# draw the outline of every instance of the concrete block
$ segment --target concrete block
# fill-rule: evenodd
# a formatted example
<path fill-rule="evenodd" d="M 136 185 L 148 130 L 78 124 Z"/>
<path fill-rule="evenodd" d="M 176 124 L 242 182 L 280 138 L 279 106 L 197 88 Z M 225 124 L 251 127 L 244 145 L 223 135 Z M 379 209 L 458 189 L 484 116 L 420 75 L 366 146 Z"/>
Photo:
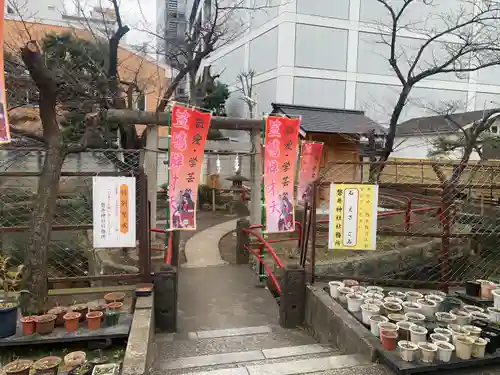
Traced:
<path fill-rule="evenodd" d="M 177 298 L 178 288 L 177 269 L 171 266 L 163 265 L 160 270 L 161 271 L 154 274 L 154 288 L 155 292 L 154 303 L 154 309 L 156 326 L 160 331 L 167 332 L 175 332 L 177 325 Z"/>
<path fill-rule="evenodd" d="M 281 288 L 279 316 L 280 325 L 285 328 L 294 328 L 303 324 L 305 311 L 305 298 L 306 276 L 305 269 L 297 265 L 287 265 L 283 272 L 281 280 Z"/>

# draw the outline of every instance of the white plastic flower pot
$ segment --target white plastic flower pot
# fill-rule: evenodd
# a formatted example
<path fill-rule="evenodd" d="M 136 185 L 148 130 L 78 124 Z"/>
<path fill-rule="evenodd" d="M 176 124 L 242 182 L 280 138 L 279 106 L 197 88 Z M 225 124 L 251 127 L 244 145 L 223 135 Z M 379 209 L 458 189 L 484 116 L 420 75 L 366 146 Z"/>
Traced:
<path fill-rule="evenodd" d="M 374 291 L 367 291 L 367 292 L 363 294 L 366 299 L 372 299 L 383 300 L 384 296 L 384 295 Z"/>
<path fill-rule="evenodd" d="M 448 326 L 448 328 L 452 333 L 452 341 L 453 345 L 457 346 L 457 338 L 461 336 L 469 336 L 468 332 L 463 329 L 462 326 L 456 324 L 452 324 Z"/>
<path fill-rule="evenodd" d="M 347 301 L 346 297 L 348 293 L 349 294 L 350 294 L 354 293 L 353 289 L 348 287 L 344 287 L 338 287 L 339 300 L 340 302 L 345 304 Z"/>
<path fill-rule="evenodd" d="M 456 320 L 456 316 L 453 314 L 445 312 L 436 312 L 435 314 L 438 325 L 446 327 L 449 324 L 453 324 Z"/>
<path fill-rule="evenodd" d="M 377 337 L 381 336 L 380 335 L 379 326 L 380 323 L 388 323 L 388 318 L 384 316 L 380 315 L 371 315 L 369 319 L 370 323 L 370 330 L 373 335 Z"/>
<path fill-rule="evenodd" d="M 464 360 L 468 360 L 471 358 L 472 354 L 472 349 L 475 342 L 476 341 L 472 338 L 468 336 L 458 336 L 456 339 L 456 353 L 457 357 Z"/>
<path fill-rule="evenodd" d="M 480 307 L 473 305 L 464 305 L 462 308 L 463 310 L 468 312 L 472 314 L 472 313 L 477 312 L 479 312 L 484 313 L 484 309 Z"/>
<path fill-rule="evenodd" d="M 405 313 L 414 312 L 420 313 L 422 310 L 422 305 L 415 301 L 404 301 L 402 305 Z"/>
<path fill-rule="evenodd" d="M 497 309 L 493 307 L 490 307 L 487 309 L 489 314 L 489 319 L 492 323 L 499 324 L 500 322 L 500 309 Z"/>
<path fill-rule="evenodd" d="M 479 337 L 482 331 L 482 329 L 478 327 L 471 325 L 465 325 L 462 327 L 468 334 L 468 336 L 475 337 Z"/>
<path fill-rule="evenodd" d="M 332 298 L 337 299 L 339 298 L 339 293 L 338 288 L 340 287 L 344 287 L 344 285 L 342 282 L 338 281 L 330 281 L 329 283 L 330 295 Z"/>
<path fill-rule="evenodd" d="M 351 293 L 353 294 L 348 294 L 346 295 L 347 301 L 347 307 L 350 312 L 358 312 L 361 310 L 361 306 L 363 303 L 363 297 L 361 294 Z"/>
<path fill-rule="evenodd" d="M 485 350 L 487 343 L 488 342 L 484 339 L 479 337 L 476 337 L 472 349 L 472 357 L 477 358 L 484 358 L 485 356 Z"/>
<path fill-rule="evenodd" d="M 392 303 L 396 303 L 401 305 L 404 301 L 404 300 L 400 298 L 394 297 L 388 296 L 390 297 L 386 297 L 382 300 L 384 300 L 384 302 Z"/>
<path fill-rule="evenodd" d="M 389 322 L 396 323 L 396 324 L 401 321 L 404 321 L 405 319 L 405 315 L 403 314 L 398 313 L 394 313 L 392 314 L 388 314 L 387 316 L 389 320 Z"/>
<path fill-rule="evenodd" d="M 367 292 L 367 291 L 366 287 L 361 286 L 359 285 L 358 285 L 350 287 L 354 290 L 354 293 L 363 294 Z"/>
<path fill-rule="evenodd" d="M 422 293 L 414 291 L 409 291 L 405 293 L 406 299 L 408 301 L 415 301 L 415 302 L 419 299 L 423 298 L 424 297 Z"/>
<path fill-rule="evenodd" d="M 471 316 L 473 320 L 479 320 L 487 322 L 491 321 L 490 320 L 490 315 L 486 313 L 482 312 L 471 312 Z"/>
<path fill-rule="evenodd" d="M 442 334 L 436 333 L 434 333 L 430 335 L 430 340 L 431 338 L 432 343 L 441 342 L 449 342 L 450 340 L 450 338 L 449 337 Z"/>
<path fill-rule="evenodd" d="M 425 320 L 425 316 L 422 314 L 415 312 L 407 312 L 409 313 L 405 313 L 405 320 L 417 324 L 422 324 Z"/>
<path fill-rule="evenodd" d="M 420 350 L 421 356 L 421 361 L 425 363 L 431 363 L 435 360 L 438 349 L 436 345 L 431 343 L 428 343 L 424 341 L 425 342 L 420 342 L 418 345 Z"/>
<path fill-rule="evenodd" d="M 452 354 L 455 349 L 455 346 L 445 341 L 439 341 L 434 343 L 434 344 L 437 348 L 437 350 L 438 360 L 444 362 L 449 362 L 451 359 Z"/>
<path fill-rule="evenodd" d="M 402 300 L 405 300 L 406 298 L 406 294 L 404 292 L 396 291 L 389 291 L 388 294 L 390 297 L 394 297 L 398 298 Z"/>
<path fill-rule="evenodd" d="M 417 344 L 410 342 L 412 341 L 407 341 L 403 340 L 398 342 L 399 353 L 402 360 L 408 362 L 412 362 L 416 360 L 418 356 L 418 354 L 419 348 Z"/>
<path fill-rule="evenodd" d="M 387 314 L 390 314 L 401 313 L 403 309 L 402 305 L 396 303 L 386 302 L 383 305 L 384 309 Z"/>
<path fill-rule="evenodd" d="M 370 325 L 370 317 L 375 314 L 379 314 L 380 309 L 377 305 L 371 304 L 362 304 L 360 308 L 361 308 L 362 314 L 362 322 L 366 325 Z"/>
<path fill-rule="evenodd" d="M 377 286 L 366 286 L 367 292 L 375 292 L 381 294 L 383 294 L 384 290 L 383 287 Z"/>
<path fill-rule="evenodd" d="M 421 342 L 426 342 L 426 339 L 428 331 L 425 327 L 415 325 L 410 328 L 411 337 L 411 341 L 416 344 L 423 343 Z"/>
<path fill-rule="evenodd" d="M 451 342 L 452 338 L 452 333 L 449 329 L 445 328 L 441 328 L 439 327 L 434 329 L 433 333 L 436 333 L 444 336 L 448 338 L 447 339 L 446 341 Z"/>
<path fill-rule="evenodd" d="M 493 308 L 500 309 L 500 289 L 494 289 L 492 292 L 494 304 Z"/>
<path fill-rule="evenodd" d="M 345 280 L 343 280 L 342 283 L 343 283 L 345 287 L 351 288 L 359 285 L 359 282 L 355 280 L 347 279 Z"/>
<path fill-rule="evenodd" d="M 416 301 L 422 306 L 421 311 L 421 313 L 426 317 L 430 319 L 434 318 L 434 315 L 438 310 L 436 301 L 428 300 L 424 298 Z"/>
<path fill-rule="evenodd" d="M 455 323 L 459 325 L 469 325 L 471 321 L 471 313 L 463 310 L 453 310 L 450 312 L 456 316 L 456 318 Z"/>

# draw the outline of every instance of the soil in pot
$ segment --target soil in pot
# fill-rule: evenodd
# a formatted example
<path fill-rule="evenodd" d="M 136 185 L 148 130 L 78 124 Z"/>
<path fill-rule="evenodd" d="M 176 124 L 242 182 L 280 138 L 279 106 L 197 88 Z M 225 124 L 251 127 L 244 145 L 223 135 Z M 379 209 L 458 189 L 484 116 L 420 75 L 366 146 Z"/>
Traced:
<path fill-rule="evenodd" d="M 17 303 L 13 302 L 5 301 L 0 301 L 0 319 L 1 323 L 0 326 L 0 338 L 4 338 L 9 337 L 15 334 L 17 327 L 18 311 L 18 307 Z"/>
<path fill-rule="evenodd" d="M 448 324 L 453 324 L 456 320 L 456 316 L 447 312 L 436 312 L 435 314 L 438 326 L 442 326 L 446 328 Z"/>
<path fill-rule="evenodd" d="M 85 319 L 85 317 L 88 310 L 88 305 L 86 304 L 78 304 L 70 307 L 70 309 L 73 313 L 74 312 L 80 313 L 80 317 L 79 319 L 82 323 Z"/>
<path fill-rule="evenodd" d="M 381 334 L 381 341 L 383 346 L 385 350 L 392 351 L 396 349 L 398 333 L 394 331 L 382 331 Z"/>
<path fill-rule="evenodd" d="M 434 316 L 435 312 L 437 312 L 437 304 L 435 301 L 429 300 L 425 299 L 421 299 L 417 300 L 417 304 L 418 302 L 422 307 L 420 312 L 428 318 L 432 319 Z"/>
<path fill-rule="evenodd" d="M 452 354 L 455 349 L 453 345 L 448 342 L 444 341 L 439 341 L 434 343 L 438 350 L 437 352 L 438 354 L 438 359 L 443 362 L 449 362 L 451 359 Z"/>
<path fill-rule="evenodd" d="M 415 324 L 411 322 L 407 321 L 401 321 L 397 323 L 398 331 L 398 339 L 401 340 L 405 341 L 409 341 L 411 336 L 410 334 L 410 330 Z"/>
<path fill-rule="evenodd" d="M 123 307 L 123 303 L 121 302 L 112 302 L 107 305 L 107 309 L 112 310 L 119 311 Z"/>
<path fill-rule="evenodd" d="M 22 329 L 23 335 L 31 335 L 35 333 L 36 325 L 36 316 L 27 316 L 21 318 L 20 321 L 22 325 Z"/>
<path fill-rule="evenodd" d="M 396 323 L 397 325 L 397 322 L 404 321 L 405 319 L 405 315 L 403 314 L 396 313 L 394 314 L 388 314 L 387 317 L 391 323 Z"/>
<path fill-rule="evenodd" d="M 392 332 L 396 332 L 398 331 L 398 327 L 396 324 L 387 322 L 383 322 L 379 323 L 379 331 L 381 336 L 382 332 L 388 332 L 386 331 Z"/>
<path fill-rule="evenodd" d="M 458 336 L 455 341 L 456 341 L 455 348 L 456 346 L 456 353 L 457 357 L 464 360 L 468 360 L 471 358 L 472 354 L 472 348 L 475 341 L 473 338 L 466 336 Z"/>
<path fill-rule="evenodd" d="M 421 361 L 425 363 L 430 363 L 434 362 L 438 349 L 436 345 L 430 343 L 422 342 L 418 344 L 421 352 Z"/>
<path fill-rule="evenodd" d="M 472 305 L 465 305 L 461 308 L 465 311 L 470 312 L 468 313 L 479 312 L 484 313 L 484 309 L 478 306 Z"/>
<path fill-rule="evenodd" d="M 459 310 L 455 309 L 450 312 L 456 316 L 456 320 L 455 323 L 459 325 L 466 325 L 470 324 L 471 320 L 471 314 L 468 312 L 463 310 Z"/>
<path fill-rule="evenodd" d="M 482 329 L 478 327 L 471 325 L 464 325 L 462 328 L 467 332 L 469 336 L 478 337 L 479 337 L 482 331 Z"/>
<path fill-rule="evenodd" d="M 103 316 L 104 315 L 102 311 L 95 311 L 87 313 L 87 318 L 88 326 L 89 330 L 96 330 L 101 328 L 101 324 Z"/>
<path fill-rule="evenodd" d="M 406 299 L 408 301 L 412 301 L 416 302 L 419 299 L 421 299 L 425 296 L 419 292 L 413 291 L 409 291 L 405 293 Z"/>
<path fill-rule="evenodd" d="M 414 312 L 410 312 L 405 314 L 405 320 L 417 324 L 422 324 L 425 320 L 425 316 L 422 314 Z"/>
<path fill-rule="evenodd" d="M 368 292 L 375 292 L 383 295 L 383 291 L 384 291 L 383 287 L 375 286 L 367 286 L 366 288 Z"/>
<path fill-rule="evenodd" d="M 359 282 L 355 280 L 354 280 L 346 279 L 348 280 L 343 280 L 342 282 L 346 288 L 353 288 L 351 287 L 355 286 L 359 285 Z"/>
<path fill-rule="evenodd" d="M 57 316 L 55 315 L 50 314 L 46 314 L 46 315 L 37 316 L 36 319 L 36 332 L 39 334 L 43 335 L 51 333 L 54 329 Z"/>
<path fill-rule="evenodd" d="M 68 375 L 91 375 L 94 367 L 92 364 L 87 362 L 81 365 L 79 365 L 73 368 L 69 371 L 68 370 Z"/>
<path fill-rule="evenodd" d="M 422 305 L 415 301 L 404 301 L 402 305 L 403 308 L 405 313 L 413 312 L 417 312 L 420 313 L 420 312 L 422 309 Z"/>
<path fill-rule="evenodd" d="M 95 366 L 92 375 L 117 375 L 120 369 L 120 365 L 115 363 L 109 363 L 111 364 L 107 364 L 99 365 Z"/>
<path fill-rule="evenodd" d="M 390 297 L 384 297 L 383 301 L 389 303 L 396 303 L 401 305 L 401 304 L 405 301 L 399 298 L 395 297 L 388 296 Z"/>
<path fill-rule="evenodd" d="M 450 340 L 450 338 L 449 337 L 442 334 L 436 333 L 434 333 L 430 335 L 430 340 L 431 338 L 432 343 L 441 342 L 449 342 Z"/>
<path fill-rule="evenodd" d="M 383 306 L 388 315 L 389 314 L 400 313 L 403 309 L 402 305 L 395 303 L 387 303 L 387 302 L 383 304 Z"/>
<path fill-rule="evenodd" d="M 452 333 L 449 329 L 445 328 L 436 327 L 433 332 L 444 336 L 447 337 L 448 340 L 445 341 L 451 341 L 452 337 Z"/>
<path fill-rule="evenodd" d="M 64 315 L 65 326 L 68 332 L 74 332 L 78 330 L 79 322 L 81 315 L 79 312 L 69 312 Z"/>
<path fill-rule="evenodd" d="M 380 323 L 388 323 L 388 318 L 384 316 L 380 315 L 371 315 L 369 319 L 370 323 L 370 327 L 371 333 L 377 337 L 381 336 L 380 335 L 379 326 Z"/>
<path fill-rule="evenodd" d="M 56 306 L 48 311 L 47 314 L 55 315 L 57 316 L 55 324 L 55 326 L 63 326 L 64 324 L 64 315 L 69 311 L 69 307 L 60 306 Z"/>
<path fill-rule="evenodd" d="M 399 341 L 398 344 L 400 356 L 402 360 L 408 362 L 412 362 L 416 360 L 418 351 L 419 349 L 418 345 L 415 344 L 409 341 L 408 341 L 402 340 L 404 341 Z"/>
<path fill-rule="evenodd" d="M 406 298 L 406 294 L 402 292 L 398 291 L 389 291 L 388 294 L 391 297 L 395 297 L 404 300 Z"/>
<path fill-rule="evenodd" d="M 3 371 L 8 375 L 28 375 L 30 374 L 30 370 L 33 364 L 33 361 L 29 360 L 25 360 L 19 359 L 9 363 L 3 367 Z"/>
<path fill-rule="evenodd" d="M 352 288 L 347 287 L 343 286 L 345 287 L 339 287 L 338 290 L 339 296 L 339 300 L 341 303 L 345 303 L 347 302 L 346 297 L 347 294 L 351 294 L 355 292 L 354 291 Z"/>
<path fill-rule="evenodd" d="M 35 374 L 46 374 L 57 375 L 58 373 L 59 366 L 62 361 L 63 360 L 59 357 L 53 356 L 48 356 L 50 357 L 46 357 L 42 358 L 35 362 L 33 366 L 35 370 Z"/>
<path fill-rule="evenodd" d="M 64 357 L 64 363 L 66 368 L 66 372 L 76 367 L 81 365 L 85 362 L 86 358 L 86 353 L 82 351 L 77 351 L 69 353 Z"/>
<path fill-rule="evenodd" d="M 104 296 L 105 301 L 109 304 L 113 302 L 123 302 L 125 298 L 125 293 L 121 292 L 112 292 L 114 293 L 109 293 Z"/>

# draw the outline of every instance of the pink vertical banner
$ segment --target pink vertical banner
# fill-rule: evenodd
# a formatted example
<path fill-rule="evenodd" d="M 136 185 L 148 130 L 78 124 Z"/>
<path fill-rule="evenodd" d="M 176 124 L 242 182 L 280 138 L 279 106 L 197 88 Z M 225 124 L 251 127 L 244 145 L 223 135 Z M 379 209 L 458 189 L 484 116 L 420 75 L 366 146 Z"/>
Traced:
<path fill-rule="evenodd" d="M 295 220 L 294 213 L 294 185 L 296 165 L 299 127 L 300 129 L 300 119 L 268 116 L 266 120 L 264 147 L 264 194 L 266 233 L 272 233 L 291 232 L 295 230 L 294 225 Z"/>
<path fill-rule="evenodd" d="M 0 34 L 0 144 L 10 143 L 11 141 L 10 129 L 7 114 L 6 90 L 5 89 L 4 61 L 4 40 L 3 31 Z M 5 30 L 4 29 L 4 18 L 5 2 L 4 0 L 0 0 L 0 30 Z"/>
<path fill-rule="evenodd" d="M 316 180 L 319 174 L 320 164 L 323 148 L 323 142 L 302 141 L 301 154 L 299 171 L 298 190 L 298 201 L 302 203 L 308 202 L 310 205 L 312 194 L 312 184 L 314 180 Z"/>
<path fill-rule="evenodd" d="M 203 161 L 205 144 L 211 119 L 211 114 L 178 105 L 174 105 L 171 114 L 172 118 L 170 130 L 169 164 L 170 170 L 169 182 L 170 212 L 170 230 L 196 230 L 196 210 L 199 182 Z"/>

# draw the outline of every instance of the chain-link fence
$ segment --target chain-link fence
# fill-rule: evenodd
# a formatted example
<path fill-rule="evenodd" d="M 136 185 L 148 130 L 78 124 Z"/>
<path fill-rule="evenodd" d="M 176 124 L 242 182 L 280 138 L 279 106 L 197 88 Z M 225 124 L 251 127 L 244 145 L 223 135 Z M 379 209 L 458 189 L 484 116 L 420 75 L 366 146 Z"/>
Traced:
<path fill-rule="evenodd" d="M 474 279 L 500 279 L 500 253 L 497 249 L 500 234 L 500 163 L 494 162 L 471 163 L 465 166 L 451 162 L 393 160 L 386 162 L 379 178 L 379 194 L 376 251 L 328 250 L 327 242 L 330 183 L 369 183 L 370 169 L 377 165 L 367 162 L 341 162 L 329 164 L 323 171 L 323 176 L 319 188 L 317 233 L 320 237 L 317 242 L 317 252 L 318 266 L 324 273 L 338 276 L 453 283 Z"/>
<path fill-rule="evenodd" d="M 48 254 L 49 262 L 48 276 L 50 280 L 64 283 L 67 278 L 79 278 L 89 280 L 107 275 L 137 274 L 141 272 L 139 261 L 139 247 L 128 249 L 93 249 L 93 224 L 92 177 L 100 175 L 133 176 L 137 178 L 136 200 L 137 226 L 143 231 L 147 231 L 149 237 L 147 207 L 145 211 L 143 195 L 148 193 L 139 180 L 144 177 L 137 168 L 139 164 L 139 151 L 97 150 L 68 155 L 65 160 L 60 181 L 56 208 Z M 10 266 L 15 267 L 23 262 L 25 250 L 29 248 L 30 235 L 29 228 L 33 213 L 33 204 L 37 197 L 37 187 L 44 160 L 44 149 L 31 149 L 1 148 L 0 152 L 1 156 L 0 169 L 0 193 L 2 197 L 0 204 L 0 241 L 3 254 L 10 256 Z M 140 230 L 136 233 L 140 241 Z"/>

